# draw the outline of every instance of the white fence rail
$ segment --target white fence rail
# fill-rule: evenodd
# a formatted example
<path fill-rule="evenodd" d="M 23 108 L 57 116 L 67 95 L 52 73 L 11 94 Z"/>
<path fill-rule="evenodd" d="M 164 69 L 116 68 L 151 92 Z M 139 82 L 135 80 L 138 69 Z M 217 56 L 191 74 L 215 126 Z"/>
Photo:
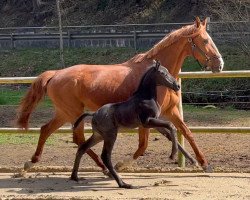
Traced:
<path fill-rule="evenodd" d="M 219 73 L 205 72 L 206 71 L 196 72 L 182 72 L 179 74 L 179 78 L 187 79 L 194 78 L 243 78 L 250 77 L 250 70 L 240 70 L 236 71 L 223 71 Z M 2 77 L 4 78 L 0 78 L 0 84 L 13 84 L 28 83 L 32 83 L 36 77 Z"/>
<path fill-rule="evenodd" d="M 179 74 L 179 78 L 183 79 L 190 78 L 242 78 L 250 77 L 250 70 L 244 70 L 240 71 L 224 71 L 220 73 L 204 72 L 182 72 Z M 213 133 L 250 133 L 250 127 L 189 127 L 192 132 Z M 0 84 L 13 84 L 28 83 L 32 83 L 32 81 L 37 77 L 8 77 L 4 78 L 0 78 Z M 10 133 L 23 132 L 19 129 L 15 128 L 0 128 L 0 133 Z M 184 167 L 185 165 L 185 159 L 183 155 L 179 155 L 179 161 L 178 159 L 179 166 Z M 62 128 L 57 131 L 59 133 L 66 133 L 71 132 L 71 128 Z M 38 132 L 40 128 L 30 128 L 29 133 Z M 179 134 L 178 137 L 181 144 L 184 145 L 184 140 L 183 136 Z M 85 132 L 90 132 L 92 128 L 87 128 Z M 130 132 L 134 132 L 137 130 L 135 129 L 131 130 L 130 131 Z M 180 110 L 181 114 L 184 111 Z M 182 109 L 182 106 L 179 107 Z"/>

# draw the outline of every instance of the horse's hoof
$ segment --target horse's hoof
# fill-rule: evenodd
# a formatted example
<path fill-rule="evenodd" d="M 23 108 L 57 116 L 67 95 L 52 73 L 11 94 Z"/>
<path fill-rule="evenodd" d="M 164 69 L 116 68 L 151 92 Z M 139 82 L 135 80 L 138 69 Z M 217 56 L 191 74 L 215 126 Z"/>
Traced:
<path fill-rule="evenodd" d="M 11 177 L 16 178 L 21 178 L 25 177 L 25 176 L 27 172 L 27 171 L 22 170 L 18 173 L 16 173 Z"/>
<path fill-rule="evenodd" d="M 130 184 L 123 183 L 123 184 L 119 186 L 120 188 L 131 189 L 135 189 L 137 187 L 135 187 Z"/>
<path fill-rule="evenodd" d="M 119 162 L 114 166 L 115 170 L 120 171 L 121 171 L 128 167 L 132 165 L 134 161 L 133 159 L 127 159 L 121 162 Z"/>
<path fill-rule="evenodd" d="M 212 173 L 213 171 L 213 169 L 211 165 L 207 165 L 207 166 L 202 167 L 204 171 L 204 172 L 208 173 Z"/>
<path fill-rule="evenodd" d="M 40 156 L 34 155 L 33 155 L 31 159 L 31 162 L 34 163 L 35 163 L 39 162 L 40 158 Z"/>
<path fill-rule="evenodd" d="M 30 162 L 32 161 L 27 161 L 26 163 L 25 161 L 24 167 L 24 171 L 28 171 L 30 169 L 34 166 L 34 163 Z"/>
<path fill-rule="evenodd" d="M 122 162 L 118 162 L 114 167 L 114 168 L 116 171 L 120 171 L 124 166 L 124 163 Z"/>

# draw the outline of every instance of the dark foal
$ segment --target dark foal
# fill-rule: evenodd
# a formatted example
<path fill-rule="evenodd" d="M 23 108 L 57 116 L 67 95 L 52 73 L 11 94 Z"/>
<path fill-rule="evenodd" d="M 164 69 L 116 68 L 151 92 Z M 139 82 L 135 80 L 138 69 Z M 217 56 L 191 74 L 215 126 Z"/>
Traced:
<path fill-rule="evenodd" d="M 132 186 L 123 182 L 121 178 L 119 177 L 112 164 L 111 157 L 112 150 L 117 137 L 118 128 L 122 127 L 133 128 L 140 126 L 146 127 L 148 128 L 163 127 L 169 130 L 173 130 L 169 122 L 158 119 L 161 112 L 160 107 L 156 100 L 157 95 L 156 90 L 156 86 L 163 86 L 168 87 L 176 91 L 178 91 L 180 87 L 175 79 L 170 74 L 167 70 L 158 63 L 153 66 L 147 71 L 143 77 L 137 90 L 131 98 L 124 102 L 107 104 L 98 109 L 94 114 L 85 113 L 79 117 L 74 126 L 74 130 L 82 120 L 87 116 L 93 116 L 92 123 L 93 135 L 84 143 L 80 146 L 77 152 L 71 177 L 72 180 L 78 180 L 78 171 L 81 157 L 87 150 L 103 140 L 104 140 L 104 144 L 101 158 L 111 174 L 115 178 L 120 188 L 132 188 Z M 174 131 L 170 136 L 172 141 L 175 145 L 173 152 L 175 155 L 177 148 L 177 141 L 175 133 Z"/>

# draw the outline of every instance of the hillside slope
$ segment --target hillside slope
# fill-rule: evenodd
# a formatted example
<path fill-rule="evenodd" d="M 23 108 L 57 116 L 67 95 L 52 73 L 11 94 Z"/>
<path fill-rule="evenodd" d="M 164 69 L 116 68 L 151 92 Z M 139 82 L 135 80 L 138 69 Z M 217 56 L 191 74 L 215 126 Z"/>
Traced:
<path fill-rule="evenodd" d="M 149 23 L 172 22 L 185 22 L 193 20 L 194 16 L 201 16 L 199 17 L 209 16 L 214 20 L 248 20 L 250 8 L 250 2 L 247 0 L 218 0 L 216 1 L 202 0 L 122 0 L 60 0 L 61 4 L 62 21 L 64 25 L 76 25 L 99 24 L 112 24 L 135 23 Z M 25 26 L 37 26 L 54 25 L 58 24 L 57 16 L 56 1 L 54 0 L 0 0 L 0 27 Z"/>

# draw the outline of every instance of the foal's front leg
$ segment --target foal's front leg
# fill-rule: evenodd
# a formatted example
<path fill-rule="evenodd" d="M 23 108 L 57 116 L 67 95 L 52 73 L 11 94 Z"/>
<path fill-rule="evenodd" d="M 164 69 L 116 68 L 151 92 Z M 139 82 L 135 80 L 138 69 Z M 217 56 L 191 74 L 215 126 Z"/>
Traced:
<path fill-rule="evenodd" d="M 189 152 L 182 147 L 178 141 L 177 140 L 178 149 L 185 157 L 187 159 L 192 163 L 190 164 L 196 165 L 198 164 L 196 160 L 193 156 L 191 156 Z M 170 133 L 174 130 L 168 130 L 167 128 L 161 127 L 156 127 L 155 129 L 159 131 L 160 133 L 166 137 L 171 141 L 172 141 L 172 138 L 169 136 L 172 134 L 177 134 L 174 132 L 175 133 Z M 172 145 L 172 151 L 171 155 L 173 154 L 173 151 L 174 145 Z M 176 140 L 176 137 L 173 139 Z M 169 157 L 171 158 L 171 156 Z"/>
<path fill-rule="evenodd" d="M 171 142 L 172 140 L 172 151 L 170 157 L 171 159 L 175 159 L 174 158 L 177 152 L 178 148 L 178 143 L 176 135 L 176 131 L 173 128 L 170 123 L 160 119 L 149 117 L 150 118 L 146 118 L 145 121 L 142 122 L 144 127 L 151 128 L 164 128 L 170 131 L 168 132 L 165 130 L 161 130 L 161 134 L 163 132 L 168 133 L 165 135 Z"/>

